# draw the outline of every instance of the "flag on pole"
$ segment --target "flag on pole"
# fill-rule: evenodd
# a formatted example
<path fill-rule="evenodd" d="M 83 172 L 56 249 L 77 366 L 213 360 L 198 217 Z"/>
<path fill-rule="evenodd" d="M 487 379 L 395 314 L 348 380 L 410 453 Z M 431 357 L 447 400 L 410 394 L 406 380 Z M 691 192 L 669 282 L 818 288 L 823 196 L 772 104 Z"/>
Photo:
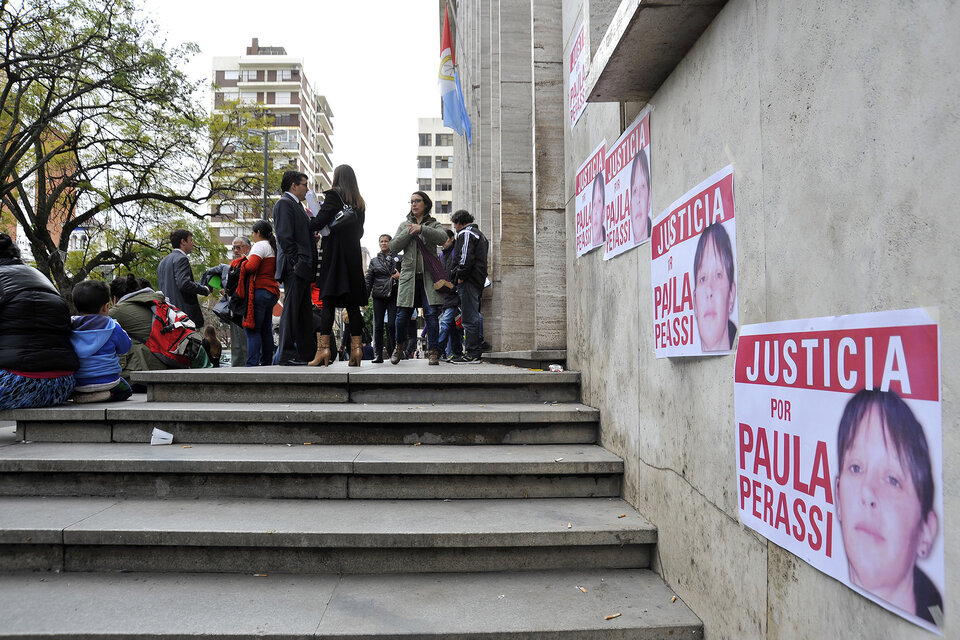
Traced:
<path fill-rule="evenodd" d="M 467 139 L 468 145 L 471 144 L 471 123 L 466 109 L 458 73 L 456 69 L 448 16 L 448 9 L 445 5 L 445 12 L 442 32 L 439 77 L 438 81 L 443 105 L 443 123 Z"/>

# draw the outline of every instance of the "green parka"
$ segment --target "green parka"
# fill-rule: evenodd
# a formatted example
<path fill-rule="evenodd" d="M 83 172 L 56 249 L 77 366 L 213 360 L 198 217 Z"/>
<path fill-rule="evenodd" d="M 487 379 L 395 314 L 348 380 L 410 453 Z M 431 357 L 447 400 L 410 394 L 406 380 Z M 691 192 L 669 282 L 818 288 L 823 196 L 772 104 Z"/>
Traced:
<path fill-rule="evenodd" d="M 406 219 L 399 227 L 390 244 L 390 251 L 396 254 L 403 253 L 398 290 L 397 306 L 414 308 L 415 298 L 415 274 L 422 274 L 428 302 L 432 305 L 443 305 L 445 295 L 433 289 L 433 282 L 428 269 L 424 266 L 419 245 L 409 231 L 408 226 L 417 223 L 414 215 L 409 213 Z M 427 213 L 421 221 L 421 238 L 427 251 L 432 251 L 436 256 L 438 247 L 444 244 L 448 238 L 443 225 Z"/>

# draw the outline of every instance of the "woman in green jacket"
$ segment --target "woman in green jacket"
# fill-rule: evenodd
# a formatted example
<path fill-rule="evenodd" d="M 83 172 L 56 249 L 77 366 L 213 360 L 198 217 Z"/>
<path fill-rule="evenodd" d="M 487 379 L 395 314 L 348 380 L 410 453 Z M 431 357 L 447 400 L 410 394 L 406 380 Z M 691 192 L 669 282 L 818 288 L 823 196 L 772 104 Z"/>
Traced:
<path fill-rule="evenodd" d="M 429 270 L 424 265 L 422 251 L 432 252 L 435 257 L 438 249 L 447 239 L 444 227 L 430 215 L 433 203 L 427 194 L 422 191 L 416 191 L 411 196 L 410 203 L 411 207 L 405 221 L 401 223 L 390 244 L 391 253 L 403 253 L 398 292 L 396 329 L 397 343 L 390 362 L 395 365 L 405 356 L 407 328 L 414 308 L 423 307 L 428 343 L 429 365 L 439 365 L 438 347 L 439 317 L 444 295 L 435 289 Z"/>

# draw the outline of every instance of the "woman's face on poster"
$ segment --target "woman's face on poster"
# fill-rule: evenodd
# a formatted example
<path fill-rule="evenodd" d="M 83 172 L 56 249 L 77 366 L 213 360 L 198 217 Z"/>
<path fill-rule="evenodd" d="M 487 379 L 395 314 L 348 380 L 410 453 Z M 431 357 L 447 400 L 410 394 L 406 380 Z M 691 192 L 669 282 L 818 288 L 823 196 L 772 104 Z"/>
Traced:
<path fill-rule="evenodd" d="M 728 319 L 734 308 L 736 292 L 736 284 L 730 281 L 727 271 L 715 244 L 712 239 L 705 244 L 701 263 L 695 274 L 694 311 L 701 342 L 701 351 L 728 351 L 730 346 Z"/>
<path fill-rule="evenodd" d="M 648 225 L 650 205 L 650 192 L 648 180 L 637 158 L 634 162 L 637 166 L 630 172 L 633 176 L 630 187 L 630 211 L 634 240 L 636 245 L 648 239 Z M 642 150 L 637 154 L 643 154 Z"/>
<path fill-rule="evenodd" d="M 843 457 L 841 469 L 836 483 L 837 501 L 836 507 L 849 567 L 850 579 L 855 585 L 895 602 L 898 587 L 905 584 L 912 585 L 912 570 L 920 549 L 925 556 L 936 534 L 936 516 L 931 512 L 925 520 L 922 514 L 922 507 L 909 469 L 901 459 L 885 426 L 878 406 L 871 406 L 858 427 L 855 438 Z"/>
<path fill-rule="evenodd" d="M 593 182 L 593 190 L 591 204 L 591 218 L 592 240 L 593 246 L 597 246 L 603 243 L 603 225 L 605 197 L 603 180 Z"/>

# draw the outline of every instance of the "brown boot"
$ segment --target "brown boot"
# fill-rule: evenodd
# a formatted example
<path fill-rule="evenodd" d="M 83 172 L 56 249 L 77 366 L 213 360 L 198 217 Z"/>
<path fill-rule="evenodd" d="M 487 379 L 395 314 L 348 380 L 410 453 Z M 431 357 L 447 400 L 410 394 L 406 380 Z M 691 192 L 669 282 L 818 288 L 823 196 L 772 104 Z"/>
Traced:
<path fill-rule="evenodd" d="M 353 366 L 360 367 L 363 353 L 362 344 L 362 336 L 351 336 L 350 341 L 350 358 L 347 366 Z"/>
<path fill-rule="evenodd" d="M 439 355 L 437 349 L 432 349 L 428 351 L 428 365 L 439 365 Z"/>
<path fill-rule="evenodd" d="M 332 356 L 330 348 L 330 336 L 317 333 L 317 342 L 318 346 L 316 355 L 314 359 L 307 364 L 310 366 L 327 366 L 331 363 Z"/>
<path fill-rule="evenodd" d="M 398 342 L 395 347 L 395 349 L 390 359 L 391 364 L 395 365 L 405 358 L 406 343 L 404 342 L 402 343 Z"/>

